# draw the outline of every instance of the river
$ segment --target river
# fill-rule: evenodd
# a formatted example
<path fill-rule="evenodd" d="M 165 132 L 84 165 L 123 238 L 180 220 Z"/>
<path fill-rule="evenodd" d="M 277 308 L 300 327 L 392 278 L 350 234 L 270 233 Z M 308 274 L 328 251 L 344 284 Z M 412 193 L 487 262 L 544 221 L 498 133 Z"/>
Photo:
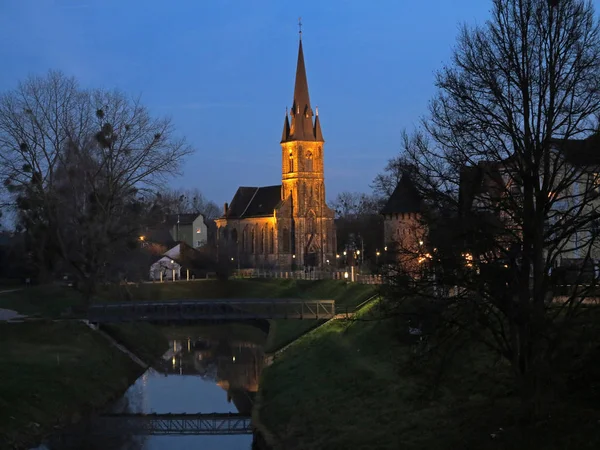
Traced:
<path fill-rule="evenodd" d="M 204 450 L 221 449 L 250 449 L 252 445 L 252 434 L 230 435 L 147 435 L 128 425 L 116 432 L 113 426 L 106 432 L 107 415 L 122 414 L 234 413 L 246 416 L 250 415 L 254 398 L 258 389 L 258 382 L 264 362 L 263 342 L 247 338 L 248 333 L 232 333 L 233 327 L 215 331 L 214 326 L 210 333 L 206 333 L 206 329 L 167 329 L 166 333 L 170 340 L 170 349 L 154 367 L 149 369 L 132 384 L 121 398 L 94 417 L 86 418 L 71 429 L 64 430 L 35 450 L 113 449 L 124 450 L 173 450 L 199 448 Z M 120 424 L 125 423 L 118 417 Z"/>

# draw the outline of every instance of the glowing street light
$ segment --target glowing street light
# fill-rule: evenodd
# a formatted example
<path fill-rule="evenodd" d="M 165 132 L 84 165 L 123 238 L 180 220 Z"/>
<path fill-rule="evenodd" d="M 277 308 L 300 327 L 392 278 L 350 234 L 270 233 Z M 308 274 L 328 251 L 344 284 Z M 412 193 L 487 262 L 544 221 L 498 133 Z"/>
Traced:
<path fill-rule="evenodd" d="M 347 279 L 349 278 L 349 275 L 347 271 L 344 273 L 344 278 Z"/>

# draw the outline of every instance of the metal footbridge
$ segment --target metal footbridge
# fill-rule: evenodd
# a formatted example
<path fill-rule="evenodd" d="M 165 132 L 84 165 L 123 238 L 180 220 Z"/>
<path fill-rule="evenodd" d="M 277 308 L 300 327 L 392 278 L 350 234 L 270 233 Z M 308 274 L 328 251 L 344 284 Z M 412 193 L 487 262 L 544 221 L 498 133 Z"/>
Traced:
<path fill-rule="evenodd" d="M 162 322 L 205 320 L 249 320 L 272 319 L 330 319 L 336 316 L 335 300 L 268 299 L 230 299 L 204 300 L 189 299 L 181 300 L 157 302 L 149 301 L 140 302 L 136 301 L 117 303 L 95 304 L 88 309 L 88 320 L 93 323 L 110 323 L 139 321 Z"/>
<path fill-rule="evenodd" d="M 233 413 L 169 414 L 113 414 L 100 416 L 94 422 L 93 432 L 102 435 L 119 435 L 123 434 L 146 435 L 228 435 L 251 434 L 252 429 L 250 416 Z"/>

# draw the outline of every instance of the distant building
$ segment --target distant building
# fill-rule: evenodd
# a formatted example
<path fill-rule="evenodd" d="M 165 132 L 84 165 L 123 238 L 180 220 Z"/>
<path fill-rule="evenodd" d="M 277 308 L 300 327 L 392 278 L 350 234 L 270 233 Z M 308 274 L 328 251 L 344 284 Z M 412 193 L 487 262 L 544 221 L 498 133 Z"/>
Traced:
<path fill-rule="evenodd" d="M 193 248 L 198 248 L 203 246 L 208 242 L 209 236 L 209 228 L 202 214 L 172 214 L 167 216 L 166 222 L 170 235 L 175 242 L 183 242 Z"/>
<path fill-rule="evenodd" d="M 289 114 L 285 116 L 281 141 L 282 169 L 282 185 L 262 187 L 239 187 L 230 204 L 225 204 L 223 216 L 216 220 L 219 254 L 245 267 L 271 267 L 324 266 L 327 260 L 334 260 L 336 251 L 336 238 L 334 222 L 334 212 L 327 206 L 325 199 L 323 138 L 318 113 L 313 114 L 310 101 L 301 39 L 299 45 L 293 104 Z"/>

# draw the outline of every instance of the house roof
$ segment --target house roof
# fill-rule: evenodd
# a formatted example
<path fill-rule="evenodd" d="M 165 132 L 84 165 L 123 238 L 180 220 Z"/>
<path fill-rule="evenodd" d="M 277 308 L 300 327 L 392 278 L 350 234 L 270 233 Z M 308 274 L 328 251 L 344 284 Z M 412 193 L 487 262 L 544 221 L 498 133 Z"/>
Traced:
<path fill-rule="evenodd" d="M 258 217 L 271 216 L 281 201 L 281 185 L 273 185 L 275 186 L 257 187 L 239 187 L 233 198 L 225 216 L 227 218 L 236 218 L 241 219 L 251 217 Z"/>
<path fill-rule="evenodd" d="M 390 197 L 381 212 L 381 214 L 409 213 L 414 212 L 421 212 L 422 206 L 422 199 L 408 174 L 404 174 Z"/>
<path fill-rule="evenodd" d="M 178 223 L 181 225 L 188 225 L 193 224 L 194 220 L 195 220 L 202 214 L 198 213 L 191 213 L 187 214 L 170 214 L 166 216 L 165 222 L 169 225 L 174 225 Z"/>
<path fill-rule="evenodd" d="M 600 133 L 595 133 L 584 139 L 552 139 L 552 142 L 557 150 L 561 152 L 565 157 L 567 161 L 574 165 L 583 166 L 596 166 L 600 165 Z"/>
<path fill-rule="evenodd" d="M 479 195 L 486 194 L 493 198 L 497 198 L 504 192 L 505 188 L 504 182 L 501 171 L 501 163 L 497 162 L 480 161 L 477 165 L 471 166 L 465 166 L 461 169 L 459 185 L 459 203 L 460 211 L 464 212 L 470 210 L 473 204 L 474 199 Z"/>

